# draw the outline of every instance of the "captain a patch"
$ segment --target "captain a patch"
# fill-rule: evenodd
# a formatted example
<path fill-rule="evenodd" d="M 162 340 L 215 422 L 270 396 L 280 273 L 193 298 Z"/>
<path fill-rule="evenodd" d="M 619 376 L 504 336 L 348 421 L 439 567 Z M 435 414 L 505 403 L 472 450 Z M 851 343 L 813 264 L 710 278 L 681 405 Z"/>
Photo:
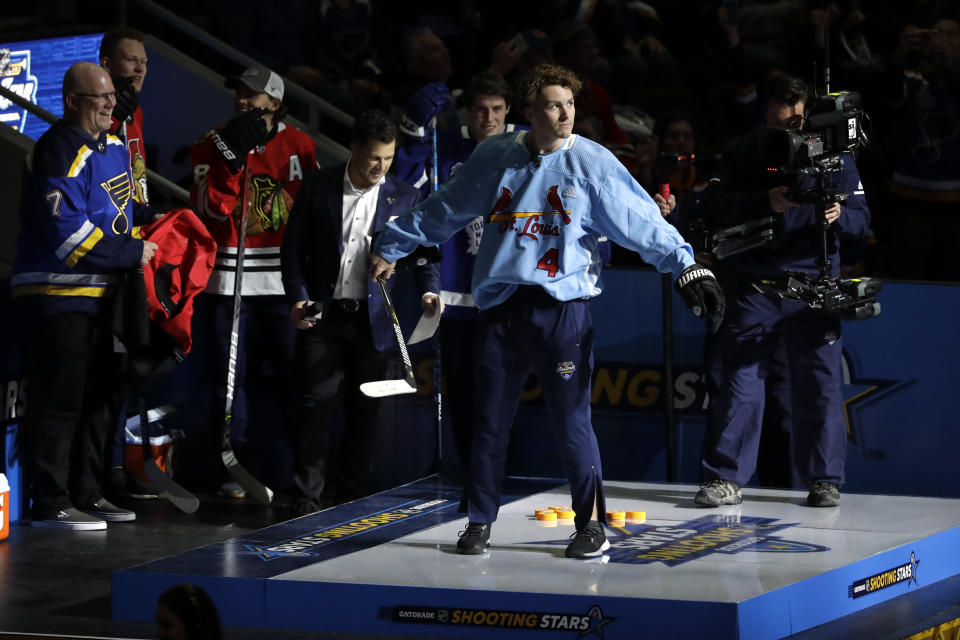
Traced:
<path fill-rule="evenodd" d="M 575 364 L 571 361 L 558 362 L 556 372 L 565 380 L 570 380 L 576 370 Z"/>

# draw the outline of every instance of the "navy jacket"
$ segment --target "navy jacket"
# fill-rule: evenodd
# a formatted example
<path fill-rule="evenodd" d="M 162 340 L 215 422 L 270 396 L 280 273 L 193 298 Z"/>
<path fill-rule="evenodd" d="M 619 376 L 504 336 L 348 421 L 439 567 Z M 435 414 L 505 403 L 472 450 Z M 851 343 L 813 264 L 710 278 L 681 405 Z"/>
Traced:
<path fill-rule="evenodd" d="M 342 254 L 342 212 L 343 180 L 346 164 L 341 164 L 310 173 L 306 176 L 293 204 L 281 248 L 281 269 L 285 294 L 291 305 L 300 300 L 317 300 L 326 304 L 332 297 L 340 270 Z M 390 219 L 405 213 L 422 199 L 419 191 L 388 174 L 380 188 L 374 220 L 373 233 L 379 232 Z M 394 343 L 392 323 L 385 310 L 382 296 L 376 283 L 368 280 L 367 289 L 368 310 L 374 344 L 378 350 L 390 349 Z M 440 292 L 439 266 L 433 263 L 413 269 L 420 294 Z"/>

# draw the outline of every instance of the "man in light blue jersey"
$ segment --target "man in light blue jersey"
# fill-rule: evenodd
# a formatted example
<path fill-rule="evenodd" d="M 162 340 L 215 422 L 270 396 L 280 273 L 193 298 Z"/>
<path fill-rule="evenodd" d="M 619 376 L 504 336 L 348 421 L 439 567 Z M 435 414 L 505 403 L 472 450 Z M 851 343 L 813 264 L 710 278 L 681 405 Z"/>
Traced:
<path fill-rule="evenodd" d="M 715 332 L 723 316 L 723 294 L 710 271 L 694 263 L 692 249 L 663 218 L 666 201 L 654 202 L 606 148 L 572 133 L 575 96 L 582 84 L 572 71 L 553 65 L 540 65 L 521 80 L 519 98 L 532 129 L 489 137 L 434 195 L 385 227 L 373 248 L 371 277 L 390 277 L 396 261 L 420 245 L 441 243 L 478 215 L 485 223 L 472 280 L 473 299 L 481 310 L 476 345 L 477 377 L 476 424 L 463 507 L 470 519 L 456 546 L 461 554 L 481 554 L 489 545 L 491 524 L 497 516 L 510 427 L 530 365 L 536 371 L 553 418 L 563 466 L 570 484 L 577 531 L 565 555 L 580 558 L 600 555 L 609 546 L 603 530 L 605 511 L 599 451 L 590 418 L 593 329 L 588 300 L 601 293 L 599 239 L 602 235 L 641 254 L 646 262 L 677 276 L 678 289 L 697 314 L 706 316 L 711 330 Z"/>

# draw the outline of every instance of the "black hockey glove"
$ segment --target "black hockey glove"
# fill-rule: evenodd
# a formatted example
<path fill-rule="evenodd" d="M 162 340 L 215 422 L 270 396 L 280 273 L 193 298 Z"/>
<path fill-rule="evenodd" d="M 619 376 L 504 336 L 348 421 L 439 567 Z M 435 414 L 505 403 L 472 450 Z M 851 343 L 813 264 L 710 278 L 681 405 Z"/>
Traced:
<path fill-rule="evenodd" d="M 125 77 L 119 77 L 113 80 L 115 91 L 116 103 L 111 115 L 120 123 L 131 123 L 133 114 L 138 106 L 138 97 L 133 87 L 133 82 L 131 78 Z"/>
<path fill-rule="evenodd" d="M 678 278 L 675 285 L 686 303 L 698 317 L 705 317 L 709 332 L 716 333 L 721 325 L 725 310 L 725 296 L 718 282 L 710 270 L 698 264 L 694 264 L 686 269 Z"/>
<path fill-rule="evenodd" d="M 211 138 L 214 145 L 226 161 L 231 171 L 235 173 L 241 170 L 244 165 L 247 155 L 252 149 L 266 144 L 268 136 L 265 122 L 262 118 L 263 109 L 253 109 L 235 116 L 227 123 L 222 130 L 213 132 Z"/>

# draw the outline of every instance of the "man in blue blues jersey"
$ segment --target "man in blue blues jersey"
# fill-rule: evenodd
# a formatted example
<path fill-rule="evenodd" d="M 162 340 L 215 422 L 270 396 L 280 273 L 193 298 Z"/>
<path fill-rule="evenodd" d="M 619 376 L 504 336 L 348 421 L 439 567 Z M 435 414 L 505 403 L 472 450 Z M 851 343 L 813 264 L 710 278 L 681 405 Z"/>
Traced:
<path fill-rule="evenodd" d="M 32 502 L 31 525 L 79 530 L 104 529 L 107 521 L 135 520 L 135 514 L 110 504 L 101 493 L 104 448 L 112 427 L 119 380 L 112 364 L 113 347 L 109 303 L 124 271 L 135 269 L 150 260 L 158 245 L 131 236 L 133 227 L 151 220 L 157 212 L 135 201 L 127 148 L 117 136 L 108 133 L 116 99 L 113 83 L 104 68 L 82 61 L 67 70 L 62 85 L 64 116 L 37 141 L 24 170 L 20 217 L 21 227 L 11 286 L 27 328 L 26 353 L 31 395 L 26 422 L 29 446 L 28 467 Z"/>
<path fill-rule="evenodd" d="M 649 197 L 618 160 L 602 146 L 572 133 L 575 96 L 582 84 L 572 71 L 553 65 L 540 65 L 529 72 L 520 83 L 519 98 L 531 130 L 493 136 L 484 141 L 436 194 L 386 226 L 373 246 L 371 277 L 391 276 L 396 261 L 422 244 L 439 244 L 479 215 L 485 221 L 472 281 L 472 293 L 480 314 L 475 353 L 477 364 L 476 423 L 463 506 L 470 519 L 456 546 L 461 554 L 480 554 L 489 546 L 490 528 L 497 515 L 510 427 L 530 365 L 537 372 L 554 424 L 563 467 L 570 483 L 577 532 L 566 550 L 567 557 L 595 557 L 610 547 L 603 531 L 605 508 L 599 451 L 590 418 L 593 329 L 588 300 L 601 293 L 599 242 L 601 235 L 639 252 L 647 263 L 676 275 L 679 291 L 698 315 L 705 315 L 712 331 L 719 326 L 723 312 L 723 295 L 712 274 L 694 262 L 692 249 L 663 217 L 662 208 Z"/>

